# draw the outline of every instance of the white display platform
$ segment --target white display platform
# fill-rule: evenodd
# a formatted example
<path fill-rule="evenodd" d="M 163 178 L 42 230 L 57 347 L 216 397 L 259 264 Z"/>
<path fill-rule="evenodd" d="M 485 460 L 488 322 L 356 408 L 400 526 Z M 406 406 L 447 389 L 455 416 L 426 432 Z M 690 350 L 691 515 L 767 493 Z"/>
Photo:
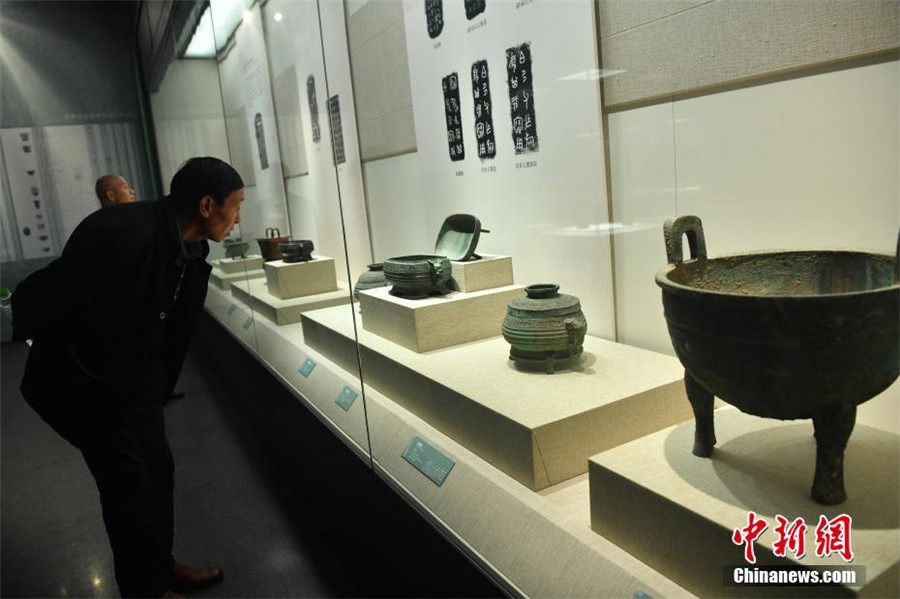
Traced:
<path fill-rule="evenodd" d="M 425 352 L 500 335 L 502 322 L 505 315 L 508 301 L 524 295 L 524 287 L 511 285 L 495 289 L 490 289 L 468 293 L 452 292 L 445 295 L 418 299 L 408 299 L 390 295 L 390 287 L 382 287 L 358 292 L 363 328 L 375 334 L 418 352 Z"/>
<path fill-rule="evenodd" d="M 554 374 L 520 371 L 508 360 L 509 346 L 500 336 L 422 355 L 360 328 L 358 332 L 366 384 L 426 421 L 530 489 L 540 490 L 586 472 L 589 456 L 691 417 L 690 408 L 684 394 L 682 366 L 675 358 L 592 337 L 585 338 L 585 355 L 576 369 L 561 370 Z M 357 352 L 352 321 L 342 307 L 304 312 L 302 319 L 305 343 L 350 372 L 357 370 Z"/>
<path fill-rule="evenodd" d="M 210 280 L 215 286 L 224 291 L 228 291 L 232 282 L 263 278 L 266 274 L 262 268 L 245 272 L 227 273 L 217 268 L 213 268 L 210 273 Z"/>
<path fill-rule="evenodd" d="M 279 260 L 265 262 L 264 267 L 269 293 L 274 297 L 286 300 L 306 296 L 336 291 L 338 287 L 334 259 L 322 256 L 315 256 L 309 261 L 303 262 L 289 263 Z"/>
<path fill-rule="evenodd" d="M 260 269 L 262 269 L 264 263 L 263 258 L 259 255 L 248 255 L 244 258 L 240 258 L 236 259 L 226 258 L 215 260 L 213 266 L 228 274 L 236 273 Z"/>
<path fill-rule="evenodd" d="M 456 284 L 458 291 L 470 292 L 507 286 L 514 284 L 513 275 L 512 260 L 510 256 L 488 255 L 483 255 L 481 259 L 463 262 L 457 261 L 451 261 L 452 277 Z"/>
<path fill-rule="evenodd" d="M 338 306 L 350 303 L 350 292 L 346 286 L 338 286 L 336 290 L 312 295 L 303 296 L 287 300 L 278 298 L 270 295 L 265 279 L 255 279 L 250 281 L 237 281 L 232 283 L 231 292 L 234 297 L 251 307 L 255 311 L 279 325 L 284 325 L 299 322 L 301 313 L 305 311 L 334 306 Z"/>
<path fill-rule="evenodd" d="M 723 567 L 745 565 L 743 549 L 730 541 L 733 529 L 747 526 L 748 511 L 752 510 L 769 524 L 754 548 L 758 565 L 865 566 L 866 586 L 845 589 L 844 596 L 900 596 L 900 436 L 861 425 L 855 427 L 845 454 L 845 482 L 848 500 L 837 506 L 821 506 L 809 497 L 815 464 L 815 444 L 811 421 L 782 421 L 753 417 L 728 406 L 715 412 L 717 443 L 711 459 L 692 456 L 694 421 L 688 421 L 591 457 L 590 472 L 592 529 L 699 596 L 726 596 L 771 595 L 778 587 L 723 587 Z M 852 517 L 851 545 L 856 558 L 848 565 L 840 557 L 818 558 L 815 554 L 815 529 L 822 514 L 829 519 L 844 512 Z M 806 537 L 807 555 L 801 559 L 776 558 L 773 554 L 777 513 L 791 521 L 801 516 L 808 527 Z M 780 593 L 795 596 L 821 596 L 828 591 L 825 587 L 782 587 Z"/>

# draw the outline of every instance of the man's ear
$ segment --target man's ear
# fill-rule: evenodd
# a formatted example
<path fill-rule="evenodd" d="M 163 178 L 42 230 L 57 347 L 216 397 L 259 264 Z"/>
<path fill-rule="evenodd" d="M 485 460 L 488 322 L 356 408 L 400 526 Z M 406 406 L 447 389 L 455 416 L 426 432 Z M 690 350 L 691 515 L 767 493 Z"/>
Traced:
<path fill-rule="evenodd" d="M 115 199 L 115 194 L 113 190 L 109 189 L 108 188 L 105 192 L 106 199 L 106 203 L 109 204 L 113 203 Z"/>
<path fill-rule="evenodd" d="M 205 218 L 209 217 L 214 203 L 214 199 L 208 195 L 201 198 L 199 202 L 199 213 L 201 217 Z"/>

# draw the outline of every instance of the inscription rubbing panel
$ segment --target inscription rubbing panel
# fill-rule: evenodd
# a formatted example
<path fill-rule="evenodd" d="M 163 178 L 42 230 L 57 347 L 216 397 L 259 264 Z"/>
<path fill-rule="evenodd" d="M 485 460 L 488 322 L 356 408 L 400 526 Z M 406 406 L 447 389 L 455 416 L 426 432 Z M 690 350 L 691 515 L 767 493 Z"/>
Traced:
<path fill-rule="evenodd" d="M 442 79 L 442 84 L 449 151 L 451 161 L 460 161 L 466 158 L 462 133 L 459 83 L 458 74 L 454 72 Z"/>
<path fill-rule="evenodd" d="M 489 74 L 487 60 L 481 60 L 473 63 L 471 71 L 475 121 L 476 141 L 479 159 L 493 159 L 496 155 L 496 146 L 492 114 L 492 105 L 489 82 Z"/>
<path fill-rule="evenodd" d="M 537 132 L 532 71 L 532 56 L 530 43 L 524 43 L 506 50 L 507 83 L 510 101 L 510 111 L 512 126 L 512 136 L 516 155 L 539 152 L 538 136 Z"/>
<path fill-rule="evenodd" d="M 309 106 L 311 123 L 312 139 L 314 143 L 320 143 L 321 134 L 319 120 L 318 107 L 316 95 L 316 87 L 314 75 L 309 75 L 306 82 L 307 90 L 307 97 Z"/>
<path fill-rule="evenodd" d="M 443 30 L 443 13 L 442 0 L 425 0 L 425 10 L 428 34 L 431 39 L 437 38 Z"/>
<path fill-rule="evenodd" d="M 332 132 L 334 163 L 336 165 L 342 164 L 346 160 L 340 108 L 339 96 L 335 95 L 329 99 L 328 103 L 330 120 Z"/>

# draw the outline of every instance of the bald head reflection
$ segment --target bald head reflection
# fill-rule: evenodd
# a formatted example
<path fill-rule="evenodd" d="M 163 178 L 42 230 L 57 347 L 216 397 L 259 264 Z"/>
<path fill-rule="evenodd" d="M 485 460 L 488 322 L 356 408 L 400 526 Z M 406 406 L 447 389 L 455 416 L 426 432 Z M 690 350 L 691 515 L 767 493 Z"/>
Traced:
<path fill-rule="evenodd" d="M 116 204 L 125 203 L 136 201 L 134 191 L 126 180 L 121 176 L 117 174 L 107 174 L 98 179 L 95 186 L 95 192 L 102 208 Z"/>

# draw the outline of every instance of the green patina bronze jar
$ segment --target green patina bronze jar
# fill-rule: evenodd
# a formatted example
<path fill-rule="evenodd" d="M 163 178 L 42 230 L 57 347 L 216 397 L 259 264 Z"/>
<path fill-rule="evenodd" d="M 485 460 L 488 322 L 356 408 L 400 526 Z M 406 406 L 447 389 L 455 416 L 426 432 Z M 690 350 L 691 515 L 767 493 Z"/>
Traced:
<path fill-rule="evenodd" d="M 385 276 L 383 263 L 374 263 L 367 266 L 369 270 L 361 274 L 354 286 L 353 293 L 354 298 L 358 300 L 359 296 L 359 291 L 388 286 Z"/>
<path fill-rule="evenodd" d="M 384 270 L 386 281 L 392 285 L 390 293 L 396 296 L 414 299 L 435 295 L 447 294 L 451 291 L 448 284 L 451 280 L 452 271 L 450 261 L 447 257 L 435 255 L 412 255 L 390 258 L 384 262 Z"/>
<path fill-rule="evenodd" d="M 234 259 L 245 258 L 249 247 L 249 242 L 245 242 L 239 237 L 235 238 L 230 238 L 223 241 L 223 246 L 225 250 L 227 258 Z"/>
<path fill-rule="evenodd" d="M 543 365 L 548 373 L 553 373 L 557 366 L 567 366 L 574 363 L 582 353 L 587 324 L 578 297 L 558 293 L 559 286 L 555 284 L 536 284 L 525 288 L 526 296 L 513 299 L 508 303 L 506 316 L 502 324 L 502 335 L 511 346 L 510 358 L 519 365 Z"/>

